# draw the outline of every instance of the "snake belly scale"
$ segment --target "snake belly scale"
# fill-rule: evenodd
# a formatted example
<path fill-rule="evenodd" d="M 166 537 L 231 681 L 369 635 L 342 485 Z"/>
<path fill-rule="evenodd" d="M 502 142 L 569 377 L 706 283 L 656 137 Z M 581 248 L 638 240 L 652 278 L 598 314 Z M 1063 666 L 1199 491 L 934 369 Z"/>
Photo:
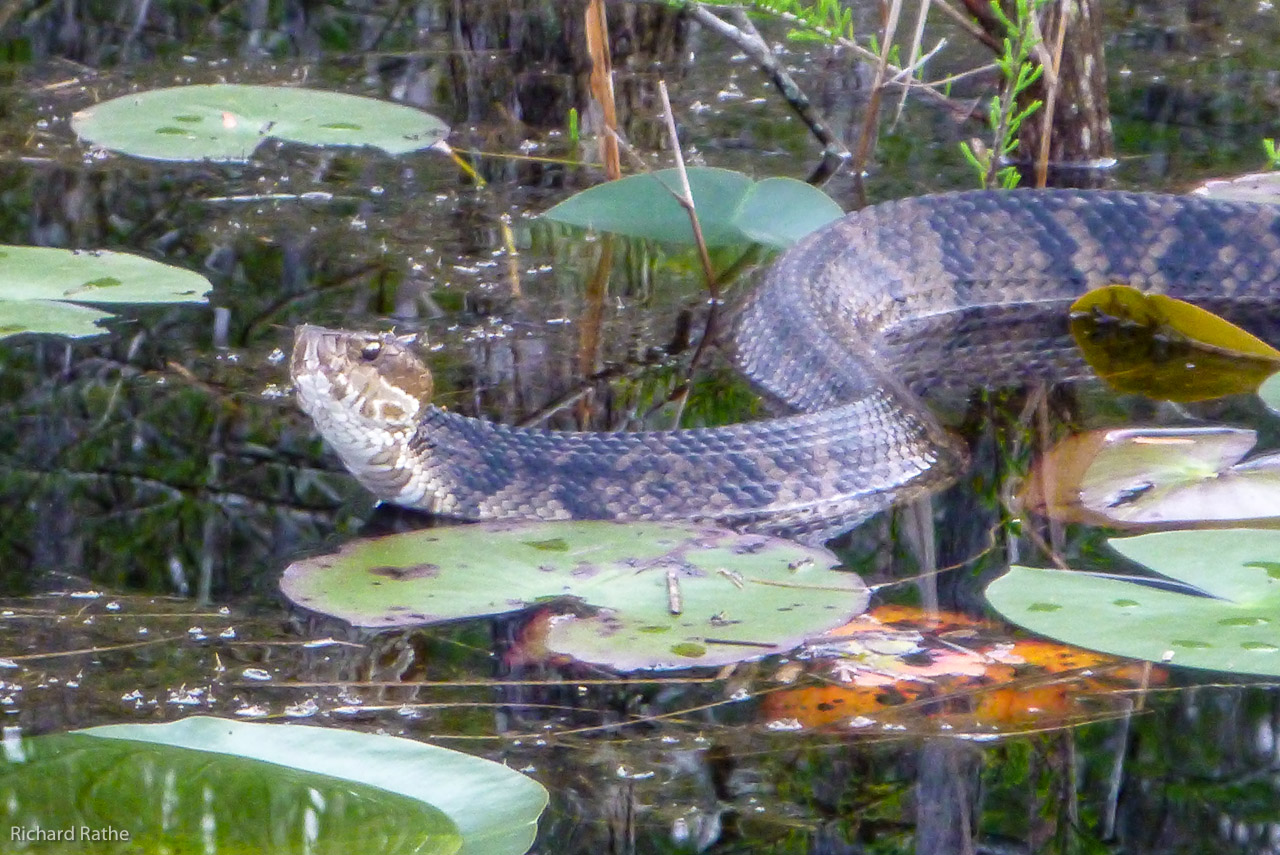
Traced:
<path fill-rule="evenodd" d="M 1012 317 L 1065 306 L 1090 288 L 1117 283 L 1193 301 L 1274 303 L 1280 283 L 1280 212 L 1271 207 L 1176 196 L 1091 191 L 979 191 L 900 200 L 857 211 L 808 236 L 782 255 L 733 315 L 731 348 L 737 368 L 764 393 L 796 414 L 713 429 L 617 433 L 561 432 L 513 428 L 455 414 L 430 405 L 431 378 L 406 342 L 393 336 L 298 327 L 291 367 L 299 402 L 355 477 L 382 500 L 458 518 L 625 519 L 698 518 L 746 528 L 795 533 L 833 530 L 947 485 L 964 469 L 965 447 L 941 427 L 900 375 L 909 369 L 917 385 L 928 385 L 934 366 L 905 363 L 963 326 L 966 360 L 1016 379 L 1020 357 L 1008 353 L 1001 324 L 983 325 L 986 316 Z"/>

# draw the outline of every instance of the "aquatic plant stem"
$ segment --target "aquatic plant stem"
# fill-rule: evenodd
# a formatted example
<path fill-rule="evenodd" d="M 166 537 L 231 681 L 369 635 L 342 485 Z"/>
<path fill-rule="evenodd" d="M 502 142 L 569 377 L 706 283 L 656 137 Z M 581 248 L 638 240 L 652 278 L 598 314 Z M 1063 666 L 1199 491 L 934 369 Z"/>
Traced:
<path fill-rule="evenodd" d="M 1068 21 L 1067 11 L 1064 0 L 1057 0 L 1055 7 L 1058 12 L 1056 38 L 1052 60 L 1046 72 L 1048 78 L 1043 117 L 1043 126 L 1036 166 L 1036 187 L 1043 188 L 1047 186 L 1048 168 L 1057 95 L 1060 87 L 1059 75 Z"/>
<path fill-rule="evenodd" d="M 870 91 L 858 144 L 851 164 L 855 176 L 863 173 L 877 134 L 879 115 L 889 56 L 901 10 L 901 0 L 892 0 L 883 27 L 880 49 L 875 75 Z"/>
<path fill-rule="evenodd" d="M 703 335 L 691 357 L 684 381 L 680 385 L 676 399 L 676 410 L 673 422 L 677 428 L 680 424 L 691 386 L 692 375 L 700 363 L 708 343 L 714 336 L 719 307 L 721 302 L 719 283 L 711 264 L 708 251 L 697 214 L 665 81 L 659 80 L 659 90 L 663 110 L 682 191 L 677 196 L 677 200 L 688 214 L 709 294 L 709 307 Z"/>
<path fill-rule="evenodd" d="M 674 118 L 665 81 L 659 80 L 659 90 L 664 118 L 670 139 L 677 172 L 680 182 L 680 191 L 674 194 L 677 201 L 685 210 L 689 217 L 695 243 L 702 266 L 706 284 L 713 300 L 719 300 L 718 286 L 698 217 L 679 140 Z"/>
<path fill-rule="evenodd" d="M 921 67 L 928 57 L 920 57 L 920 51 L 923 40 L 924 30 L 931 5 L 931 0 L 920 0 L 920 4 L 906 68 L 914 76 L 916 71 Z M 893 122 L 895 126 L 902 114 L 909 92 L 905 88 L 901 93 L 895 112 Z M 930 56 L 938 49 L 930 52 Z"/>
<path fill-rule="evenodd" d="M 585 13 L 585 27 L 588 51 L 591 60 L 590 89 L 593 97 L 601 108 L 606 132 L 600 135 L 601 158 L 605 165 L 606 174 L 610 181 L 621 178 L 620 159 L 616 136 L 609 132 L 617 128 L 616 109 L 606 15 L 604 0 L 589 0 Z"/>

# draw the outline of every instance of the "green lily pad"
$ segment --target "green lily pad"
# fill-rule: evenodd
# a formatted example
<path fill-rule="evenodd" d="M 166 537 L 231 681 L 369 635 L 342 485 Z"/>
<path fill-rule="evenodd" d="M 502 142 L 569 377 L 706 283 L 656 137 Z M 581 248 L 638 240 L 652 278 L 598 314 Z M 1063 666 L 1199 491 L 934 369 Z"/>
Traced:
<path fill-rule="evenodd" d="M 1258 388 L 1257 393 L 1267 408 L 1274 413 L 1280 414 L 1280 374 L 1276 374 L 1264 381 Z"/>
<path fill-rule="evenodd" d="M 103 332 L 96 324 L 112 314 L 74 304 L 82 303 L 100 304 L 204 302 L 211 286 L 207 279 L 197 273 L 126 253 L 103 251 L 77 251 L 42 247 L 0 246 L 0 338 L 23 333 L 54 333 L 75 337 L 91 336 Z"/>
<path fill-rule="evenodd" d="M 412 798 L 373 787 L 238 756 L 213 755 L 198 749 L 119 739 L 101 739 L 83 732 L 26 739 L 0 763 L 0 819 L 4 820 L 6 852 L 113 853 L 157 852 L 276 853 L 334 853 L 374 851 L 404 855 L 451 855 L 462 847 L 458 827 L 439 809 Z"/>
<path fill-rule="evenodd" d="M 820 190 L 790 178 L 771 178 L 756 182 L 742 173 L 719 168 L 690 168 L 687 172 L 703 237 L 708 246 L 730 246 L 755 242 L 783 249 L 810 232 L 844 215 L 840 207 Z M 576 194 L 545 212 L 542 217 L 569 225 L 674 244 L 693 245 L 694 239 L 689 217 L 673 195 L 681 188 L 678 173 L 674 168 L 608 182 Z"/>
<path fill-rule="evenodd" d="M 332 838 L 315 836 L 308 852 L 460 852 L 464 855 L 523 855 L 533 843 L 537 819 L 547 803 L 547 792 L 536 782 L 504 766 L 463 753 L 402 738 L 299 725 L 276 725 L 192 716 L 166 725 L 115 725 L 92 728 L 55 738 L 62 741 L 39 755 L 61 766 L 46 768 L 52 804 L 45 804 L 28 795 L 44 767 L 25 765 L 10 752 L 8 767 L 0 765 L 0 818 L 9 826 L 31 824 L 4 812 L 10 782 L 20 775 L 23 810 L 81 810 L 87 819 L 153 835 L 166 826 L 158 820 L 163 798 L 171 793 L 181 807 L 172 822 L 194 821 L 199 834 L 206 806 L 201 788 L 208 786 L 212 803 L 234 812 L 236 828 L 225 829 L 247 840 L 253 835 L 294 831 L 279 819 L 300 814 L 305 807 L 334 806 Z M 217 852 L 291 852 L 292 841 L 302 842 L 301 835 L 238 848 L 217 848 Z M 183 782 L 177 789 L 156 792 L 151 781 Z M 84 805 L 67 805 L 67 791 L 83 791 Z M 60 814 L 41 827 L 62 827 Z M 23 742 L 40 746 L 52 736 Z M 153 846 L 118 851 L 161 851 Z M 261 818 L 252 813 L 261 804 Z"/>
<path fill-rule="evenodd" d="M 103 320 L 112 317 L 111 313 L 72 304 L 43 300 L 0 300 L 0 338 L 27 333 L 39 333 L 58 334 L 70 337 L 87 337 L 101 334 L 104 330 L 97 325 Z"/>
<path fill-rule="evenodd" d="M 834 628 L 865 609 L 869 593 L 858 575 L 830 570 L 839 562 L 831 552 L 761 535 L 745 535 L 694 523 L 565 522 L 561 523 L 496 523 L 429 530 L 351 543 L 337 553 L 296 562 L 287 568 L 280 586 L 292 602 L 364 626 L 403 626 L 514 612 L 557 598 L 573 598 L 595 610 L 590 616 L 564 616 L 553 621 L 546 644 L 554 652 L 624 670 L 713 666 L 790 650 L 808 638 Z"/>
<path fill-rule="evenodd" d="M 1108 541 L 1110 546 L 1123 556 L 1197 589 L 1208 596 L 1166 590 L 1108 575 L 1015 566 L 987 588 L 987 599 L 1007 620 L 1033 631 L 1071 644 L 1116 655 L 1183 666 L 1236 673 L 1280 676 L 1280 530 L 1237 529 L 1162 532 Z"/>
<path fill-rule="evenodd" d="M 208 160 L 243 163 L 268 138 L 319 146 L 373 146 L 394 155 L 426 148 L 444 139 L 449 129 L 439 118 L 416 109 L 371 98 L 312 89 L 245 85 L 220 84 L 183 86 L 145 91 L 113 99 L 75 113 L 71 125 L 80 137 L 102 147 L 144 158 L 174 161 Z"/>

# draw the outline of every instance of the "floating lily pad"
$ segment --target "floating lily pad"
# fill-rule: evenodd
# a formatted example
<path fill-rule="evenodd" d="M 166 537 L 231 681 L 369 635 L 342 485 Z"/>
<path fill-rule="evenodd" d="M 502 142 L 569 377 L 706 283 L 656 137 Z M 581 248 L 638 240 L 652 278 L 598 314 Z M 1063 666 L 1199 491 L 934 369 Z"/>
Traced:
<path fill-rule="evenodd" d="M 1109 541 L 1110 546 L 1122 555 L 1207 594 L 1182 593 L 1107 575 L 1016 566 L 986 589 L 988 601 L 1007 619 L 1032 631 L 1079 646 L 1120 656 L 1235 673 L 1280 676 L 1280 531 L 1259 529 L 1160 532 Z"/>
<path fill-rule="evenodd" d="M 100 146 L 149 159 L 177 161 L 211 160 L 229 162 L 247 161 L 262 142 L 269 138 L 320 146 L 373 146 L 394 155 L 426 148 L 444 139 L 449 129 L 439 118 L 416 109 L 371 98 L 312 89 L 244 85 L 218 84 L 173 87 L 133 93 L 85 109 L 72 116 L 72 127 L 80 137 Z"/>
<path fill-rule="evenodd" d="M 551 651 L 625 670 L 711 666 L 790 650 L 807 638 L 840 625 L 866 608 L 869 593 L 858 575 L 831 570 L 839 561 L 828 551 L 761 535 L 745 535 L 693 523 L 564 522 L 483 524 L 431 530 L 356 542 L 333 554 L 296 562 L 285 571 L 281 589 L 294 603 L 364 626 L 401 626 L 515 612 L 554 598 L 572 598 L 594 609 L 593 615 L 555 618 L 546 643 Z"/>
<path fill-rule="evenodd" d="M 1226 179 L 1210 180 L 1192 191 L 1195 195 L 1200 195 L 1215 199 L 1275 204 L 1280 203 L 1280 172 L 1269 172 L 1248 174 Z"/>
<path fill-rule="evenodd" d="M 755 242 L 783 249 L 810 232 L 842 216 L 842 210 L 830 197 L 810 185 L 788 178 L 771 178 L 756 182 L 742 173 L 718 168 L 690 168 L 687 172 L 703 237 L 708 246 L 740 245 Z M 675 198 L 681 184 L 677 170 L 669 169 L 607 182 L 574 195 L 542 214 L 545 218 L 570 225 L 675 244 L 693 245 L 694 239 L 688 215 Z"/>
<path fill-rule="evenodd" d="M 76 251 L 42 247 L 0 246 L 0 338 L 23 333 L 54 333 L 74 337 L 92 336 L 103 332 L 96 324 L 112 314 L 75 303 L 106 304 L 204 302 L 211 286 L 207 279 L 197 273 L 126 253 L 103 251 Z"/>
<path fill-rule="evenodd" d="M 9 743 L 0 758 L 0 818 L 8 828 L 74 829 L 77 837 L 60 848 L 43 842 L 30 851 L 108 853 L 214 851 L 221 853 L 463 853 L 467 855 L 522 855 L 533 842 L 537 818 L 548 801 L 541 785 L 501 765 L 455 751 L 400 738 L 297 725 L 268 725 L 194 716 L 171 724 L 115 725 Z M 78 836 L 80 827 L 129 832 L 129 841 L 89 841 Z M 26 850 L 8 841 L 5 852 Z"/>
<path fill-rule="evenodd" d="M 1261 520 L 1280 516 L 1280 454 L 1271 453 L 1243 460 L 1258 440 L 1255 431 L 1232 428 L 1143 428 L 1093 431 L 1067 438 L 1050 449 L 1035 463 L 1022 497 L 1024 507 L 1060 519 L 1091 524 L 1130 527 L 1205 525 Z"/>
<path fill-rule="evenodd" d="M 341 855 L 353 851 L 450 855 L 462 847 L 459 829 L 441 810 L 411 797 L 333 777 L 311 774 L 260 760 L 153 742 L 98 738 L 89 731 L 23 740 L 17 750 L 8 749 L 0 766 L 0 816 L 6 828 L 6 851 L 122 853 L 176 851 L 306 853 Z M 13 840 L 12 829 L 56 831 L 59 838 Z M 151 726 L 131 725 L 132 732 Z"/>
<path fill-rule="evenodd" d="M 1280 351 L 1223 319 L 1189 303 L 1159 294 L 1147 294 L 1128 286 L 1114 285 L 1087 292 L 1072 305 L 1071 331 L 1092 369 L 1118 390 L 1169 400 L 1187 402 L 1256 391 L 1260 383 L 1280 368 Z"/>

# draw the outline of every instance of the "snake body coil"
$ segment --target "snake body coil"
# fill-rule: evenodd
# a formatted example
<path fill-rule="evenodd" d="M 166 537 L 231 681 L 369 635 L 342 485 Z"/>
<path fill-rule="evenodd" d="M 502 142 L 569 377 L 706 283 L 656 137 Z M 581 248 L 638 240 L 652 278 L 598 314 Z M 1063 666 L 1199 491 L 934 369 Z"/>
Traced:
<path fill-rule="evenodd" d="M 381 499 L 459 518 L 702 518 L 745 527 L 794 532 L 831 530 L 947 484 L 964 467 L 964 448 L 942 429 L 912 390 L 962 374 L 1013 380 L 1054 356 L 1061 339 L 1012 334 L 1014 327 L 1064 315 L 1069 303 L 1088 289 L 1117 282 L 1202 303 L 1274 302 L 1280 280 L 1280 212 L 1271 207 L 1174 196 L 1080 191 L 978 191 L 896 201 L 851 214 L 812 234 L 782 255 L 736 314 L 733 329 L 734 360 L 750 381 L 798 415 L 713 429 L 607 434 L 515 429 L 453 414 L 428 405 L 431 382 L 407 344 L 394 338 L 303 326 L 297 332 L 291 368 L 300 403 L 355 476 Z"/>

